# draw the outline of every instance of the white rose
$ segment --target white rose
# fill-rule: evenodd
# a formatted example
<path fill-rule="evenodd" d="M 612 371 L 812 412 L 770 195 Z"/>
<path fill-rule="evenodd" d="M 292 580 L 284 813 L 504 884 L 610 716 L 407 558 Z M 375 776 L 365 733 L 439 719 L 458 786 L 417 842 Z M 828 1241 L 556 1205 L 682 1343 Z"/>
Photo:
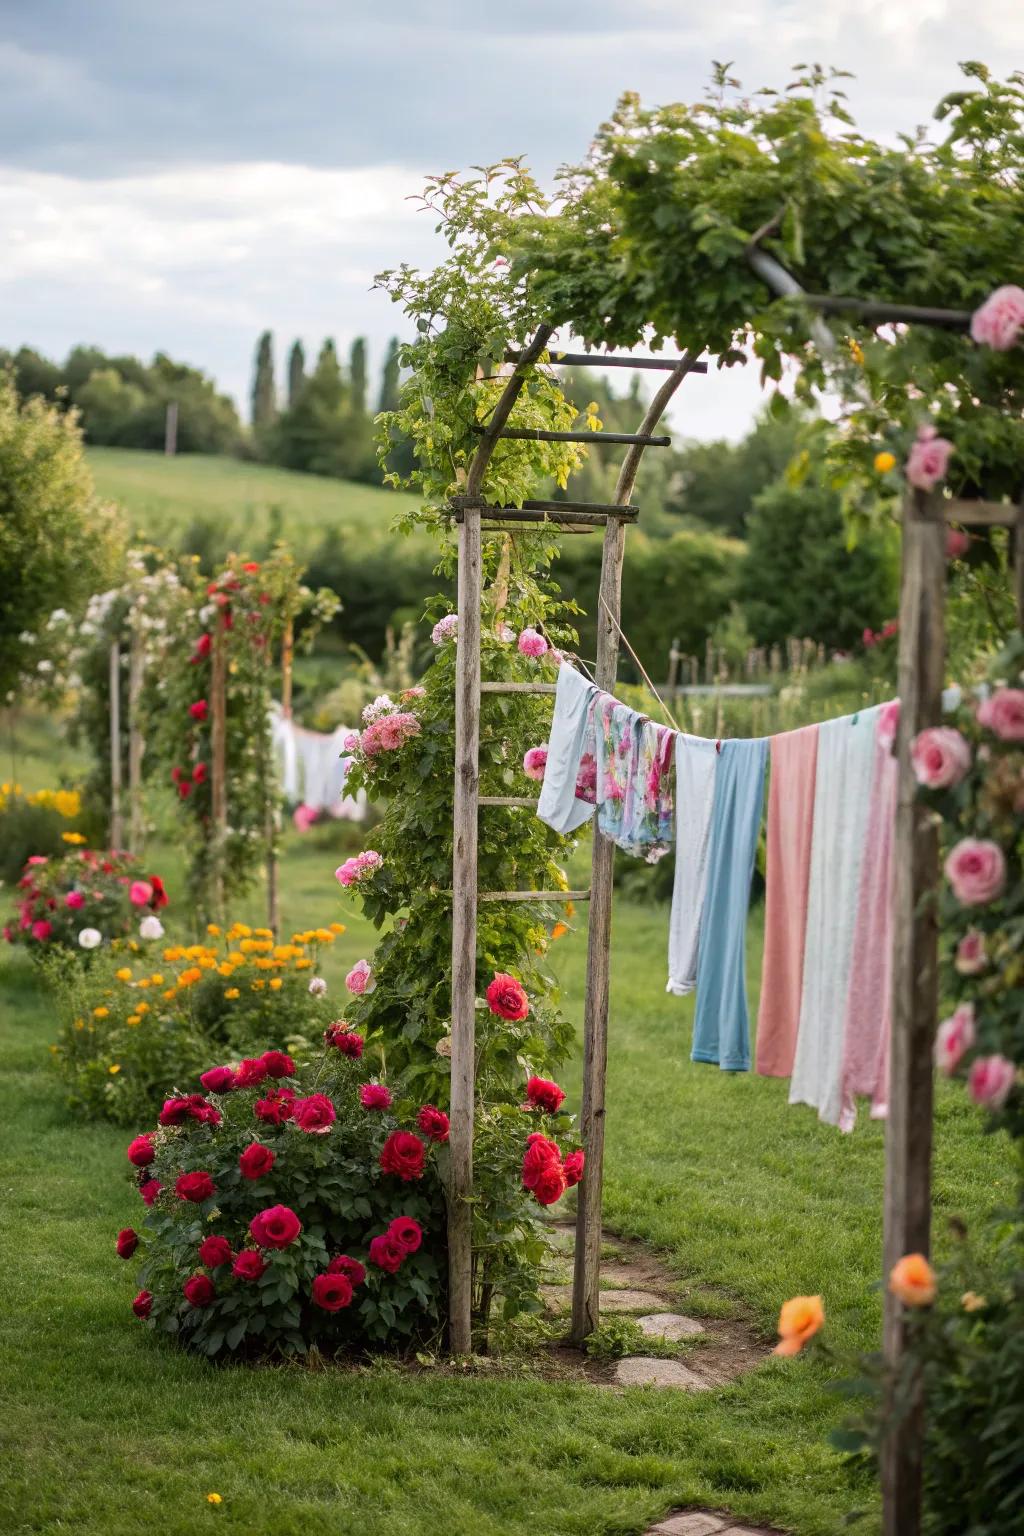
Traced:
<path fill-rule="evenodd" d="M 79 945 L 84 949 L 89 950 L 93 949 L 100 945 L 102 941 L 102 936 L 98 929 L 88 927 L 81 930 L 78 936 Z"/>
<path fill-rule="evenodd" d="M 155 940 L 163 937 L 165 931 L 163 925 L 157 916 L 151 914 L 142 919 L 139 929 L 140 937 L 147 940 Z"/>

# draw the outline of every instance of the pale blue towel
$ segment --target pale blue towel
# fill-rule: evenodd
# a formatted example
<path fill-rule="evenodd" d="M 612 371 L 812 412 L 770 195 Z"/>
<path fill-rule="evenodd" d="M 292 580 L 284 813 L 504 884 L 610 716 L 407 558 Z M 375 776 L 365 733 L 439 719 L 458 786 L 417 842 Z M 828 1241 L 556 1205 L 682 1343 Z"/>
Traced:
<path fill-rule="evenodd" d="M 538 817 L 557 832 L 566 835 L 576 830 L 594 815 L 594 804 L 576 797 L 577 780 L 584 751 L 594 752 L 594 723 L 591 705 L 600 691 L 566 662 L 559 667 L 553 718 L 543 782 L 537 808 Z"/>
<path fill-rule="evenodd" d="M 697 1002 L 691 1059 L 720 1065 L 724 1071 L 747 1071 L 750 1066 L 749 1024 L 745 972 L 745 939 L 750 889 L 762 813 L 768 739 L 722 741 L 716 773 L 708 855 L 708 876 L 699 941 L 697 976 Z"/>

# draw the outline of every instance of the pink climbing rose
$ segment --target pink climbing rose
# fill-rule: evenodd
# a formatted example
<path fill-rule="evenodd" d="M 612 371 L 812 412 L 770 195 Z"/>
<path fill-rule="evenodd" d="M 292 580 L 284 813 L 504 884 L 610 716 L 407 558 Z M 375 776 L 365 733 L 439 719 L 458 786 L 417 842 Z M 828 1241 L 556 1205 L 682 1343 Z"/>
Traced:
<path fill-rule="evenodd" d="M 971 928 L 960 940 L 957 946 L 954 963 L 955 968 L 960 975 L 969 976 L 979 974 L 987 966 L 987 955 L 984 936 L 980 931 Z"/>
<path fill-rule="evenodd" d="M 947 1076 L 952 1075 L 966 1051 L 974 1045 L 975 1037 L 974 1005 L 970 1003 L 964 1003 L 957 1007 L 953 1015 L 939 1023 L 935 1044 L 934 1055 L 936 1067 Z"/>
<path fill-rule="evenodd" d="M 1006 351 L 1013 348 L 1024 329 L 1024 289 L 1015 285 L 1005 285 L 996 289 L 973 314 L 971 322 L 971 336 L 976 343 L 987 346 L 995 350 Z"/>
<path fill-rule="evenodd" d="M 431 633 L 431 639 L 436 647 L 451 639 L 455 639 L 457 635 L 458 619 L 456 614 L 448 614 L 438 621 L 434 626 Z"/>
<path fill-rule="evenodd" d="M 917 782 L 926 788 L 941 789 L 958 785 L 964 778 L 971 767 L 971 752 L 968 742 L 954 727 L 934 727 L 923 730 L 914 738 L 911 749 L 911 760 Z"/>
<path fill-rule="evenodd" d="M 536 781 L 542 781 L 544 777 L 547 758 L 547 746 L 537 746 L 529 749 L 524 755 L 523 764 L 524 771 L 529 778 Z"/>
<path fill-rule="evenodd" d="M 911 485 L 922 491 L 931 491 L 946 477 L 949 460 L 956 448 L 950 441 L 939 436 L 935 427 L 927 425 L 919 428 L 917 438 L 909 453 L 906 466 L 906 478 Z"/>
<path fill-rule="evenodd" d="M 527 627 L 520 632 L 517 643 L 519 651 L 523 656 L 536 659 L 544 655 L 549 650 L 548 641 L 535 629 Z"/>
<path fill-rule="evenodd" d="M 945 550 L 947 559 L 962 559 L 968 551 L 970 543 L 969 535 L 963 530 L 955 528 L 947 529 Z"/>
<path fill-rule="evenodd" d="M 971 906 L 984 905 L 998 898 L 1004 887 L 1006 876 L 1005 860 L 1001 848 L 993 841 L 964 838 L 953 847 L 945 862 L 945 872 L 955 895 L 962 905 Z"/>
<path fill-rule="evenodd" d="M 984 727 L 990 730 L 1003 741 L 1024 742 L 1024 690 L 1011 688 L 1000 688 L 995 691 L 978 706 L 977 721 Z"/>
<path fill-rule="evenodd" d="M 1001 1055 L 977 1058 L 971 1066 L 968 1076 L 968 1092 L 973 1102 L 994 1112 L 1003 1108 L 1014 1085 L 1016 1073 L 1014 1063 Z"/>
<path fill-rule="evenodd" d="M 356 995 L 360 995 L 372 991 L 375 986 L 372 974 L 372 968 L 365 958 L 358 961 L 345 978 L 345 985 L 350 992 Z"/>
<path fill-rule="evenodd" d="M 132 882 L 129 892 L 129 898 L 132 905 L 139 907 L 147 906 L 153 898 L 153 886 L 142 879 Z"/>

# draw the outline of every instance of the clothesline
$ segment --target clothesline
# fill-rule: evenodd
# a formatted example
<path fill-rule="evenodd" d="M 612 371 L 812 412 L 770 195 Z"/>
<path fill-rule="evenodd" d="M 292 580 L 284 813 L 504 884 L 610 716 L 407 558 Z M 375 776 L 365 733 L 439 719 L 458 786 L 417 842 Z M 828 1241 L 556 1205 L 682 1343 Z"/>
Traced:
<path fill-rule="evenodd" d="M 319 733 L 300 726 L 275 703 L 270 713 L 272 739 L 283 797 L 289 802 L 304 809 L 307 814 L 325 812 L 338 819 L 365 820 L 367 800 L 363 790 L 357 796 L 345 795 L 344 787 L 349 755 L 344 753 L 344 742 L 350 731 L 350 727 L 340 726 L 330 733 Z"/>

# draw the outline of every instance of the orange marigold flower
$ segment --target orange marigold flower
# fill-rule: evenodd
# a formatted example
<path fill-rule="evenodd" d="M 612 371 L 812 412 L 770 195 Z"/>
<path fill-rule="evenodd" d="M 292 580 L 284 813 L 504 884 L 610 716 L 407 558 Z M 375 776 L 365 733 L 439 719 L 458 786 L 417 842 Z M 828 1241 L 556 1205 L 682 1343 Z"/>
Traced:
<path fill-rule="evenodd" d="M 557 922 L 552 929 L 550 936 L 553 941 L 557 940 L 566 935 L 569 931 L 568 926 L 562 922 Z"/>
<path fill-rule="evenodd" d="M 821 1296 L 797 1296 L 786 1301 L 781 1308 L 778 1326 L 780 1341 L 773 1352 L 778 1355 L 789 1356 L 797 1354 L 812 1336 L 820 1330 L 826 1318 Z"/>
<path fill-rule="evenodd" d="M 283 985 L 282 979 L 278 977 L 274 977 L 269 981 L 269 986 L 272 991 L 279 991 Z"/>
<path fill-rule="evenodd" d="M 240 995 L 240 990 L 236 987 L 232 987 L 225 990 L 224 997 L 229 1000 L 236 1000 Z"/>
<path fill-rule="evenodd" d="M 937 1293 L 937 1287 L 934 1270 L 925 1256 L 919 1253 L 905 1255 L 893 1268 L 889 1277 L 889 1291 L 907 1306 L 918 1307 L 930 1305 L 934 1300 Z"/>

